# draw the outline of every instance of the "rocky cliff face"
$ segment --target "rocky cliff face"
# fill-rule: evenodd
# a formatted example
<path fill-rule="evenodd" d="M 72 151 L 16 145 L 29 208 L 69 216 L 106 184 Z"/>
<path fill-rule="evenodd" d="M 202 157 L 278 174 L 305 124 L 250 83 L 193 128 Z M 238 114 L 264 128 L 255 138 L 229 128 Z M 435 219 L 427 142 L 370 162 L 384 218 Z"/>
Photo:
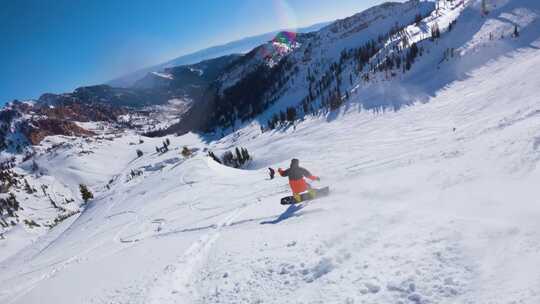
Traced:
<path fill-rule="evenodd" d="M 47 118 L 43 119 L 24 121 L 20 127 L 21 132 L 31 145 L 39 145 L 43 139 L 48 136 L 53 135 L 78 136 L 86 136 L 95 135 L 94 133 L 82 128 L 75 123 L 71 121 L 56 119 Z"/>
<path fill-rule="evenodd" d="M 83 136 L 93 135 L 94 133 L 83 128 L 76 123 L 79 122 L 90 122 L 94 121 L 117 122 L 120 116 L 128 113 L 128 109 L 123 107 L 115 107 L 110 105 L 97 103 L 95 104 L 86 104 L 75 101 L 71 98 L 63 95 L 55 95 L 60 96 L 61 102 L 58 99 L 54 100 L 54 106 L 50 103 L 30 102 L 21 102 L 15 101 L 5 106 L 0 112 L 0 150 L 8 150 L 14 152 L 21 152 L 27 145 L 37 145 L 46 137 L 50 135 Z M 48 96 L 47 98 L 56 98 Z"/>

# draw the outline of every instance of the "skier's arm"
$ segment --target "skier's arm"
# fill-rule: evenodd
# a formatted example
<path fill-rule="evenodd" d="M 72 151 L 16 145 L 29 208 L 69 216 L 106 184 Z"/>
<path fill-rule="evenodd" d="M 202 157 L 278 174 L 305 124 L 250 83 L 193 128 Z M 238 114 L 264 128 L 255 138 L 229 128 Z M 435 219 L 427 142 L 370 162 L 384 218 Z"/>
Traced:
<path fill-rule="evenodd" d="M 302 167 L 303 171 L 303 176 L 309 179 L 314 181 L 317 180 L 317 181 L 321 179 L 317 176 L 312 175 L 309 171 L 303 168 Z"/>
<path fill-rule="evenodd" d="M 289 174 L 289 169 L 285 170 L 284 170 L 280 168 L 278 170 L 279 174 L 283 177 L 287 177 Z"/>

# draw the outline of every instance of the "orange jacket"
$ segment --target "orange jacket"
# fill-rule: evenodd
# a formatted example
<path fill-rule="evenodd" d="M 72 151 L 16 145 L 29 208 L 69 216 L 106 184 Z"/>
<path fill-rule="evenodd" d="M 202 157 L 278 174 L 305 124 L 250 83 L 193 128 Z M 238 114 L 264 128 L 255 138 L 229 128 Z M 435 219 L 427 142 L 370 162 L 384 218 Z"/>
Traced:
<path fill-rule="evenodd" d="M 289 184 L 292 190 L 293 194 L 303 193 L 309 189 L 309 185 L 305 181 L 304 177 L 308 178 L 312 180 L 318 180 L 318 177 L 313 175 L 307 170 L 301 167 L 297 166 L 292 166 L 288 169 L 284 170 L 280 168 L 278 170 L 279 174 L 284 177 L 289 177 Z"/>

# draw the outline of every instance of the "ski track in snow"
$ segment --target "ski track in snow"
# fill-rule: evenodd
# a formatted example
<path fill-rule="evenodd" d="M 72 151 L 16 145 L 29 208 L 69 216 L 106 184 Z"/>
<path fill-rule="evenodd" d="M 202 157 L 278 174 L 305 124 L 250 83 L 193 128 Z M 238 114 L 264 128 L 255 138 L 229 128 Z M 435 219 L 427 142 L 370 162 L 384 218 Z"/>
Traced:
<path fill-rule="evenodd" d="M 164 271 L 164 275 L 157 278 L 156 282 L 147 301 L 149 303 L 190 303 L 197 295 L 196 290 L 191 286 L 190 281 L 193 274 L 200 267 L 214 243 L 220 236 L 221 230 L 232 223 L 242 212 L 248 205 L 238 208 L 233 211 L 224 219 L 216 224 L 214 231 L 203 235 L 198 241 L 191 245 L 187 251 L 182 256 L 176 265 L 167 265 Z"/>

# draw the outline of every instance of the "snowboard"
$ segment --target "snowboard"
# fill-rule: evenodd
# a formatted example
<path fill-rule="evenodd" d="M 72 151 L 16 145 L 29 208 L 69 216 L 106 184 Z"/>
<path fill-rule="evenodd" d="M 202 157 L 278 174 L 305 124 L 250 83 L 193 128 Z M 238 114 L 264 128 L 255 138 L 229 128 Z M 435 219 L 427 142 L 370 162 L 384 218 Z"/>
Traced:
<path fill-rule="evenodd" d="M 284 205 L 289 205 L 303 202 L 308 201 L 329 195 L 329 187 L 323 187 L 325 188 L 315 189 L 310 189 L 315 192 L 313 197 L 311 193 L 307 192 L 300 194 L 300 198 L 301 198 L 300 202 L 296 201 L 294 197 L 292 196 L 283 197 L 281 200 L 281 204 Z"/>

